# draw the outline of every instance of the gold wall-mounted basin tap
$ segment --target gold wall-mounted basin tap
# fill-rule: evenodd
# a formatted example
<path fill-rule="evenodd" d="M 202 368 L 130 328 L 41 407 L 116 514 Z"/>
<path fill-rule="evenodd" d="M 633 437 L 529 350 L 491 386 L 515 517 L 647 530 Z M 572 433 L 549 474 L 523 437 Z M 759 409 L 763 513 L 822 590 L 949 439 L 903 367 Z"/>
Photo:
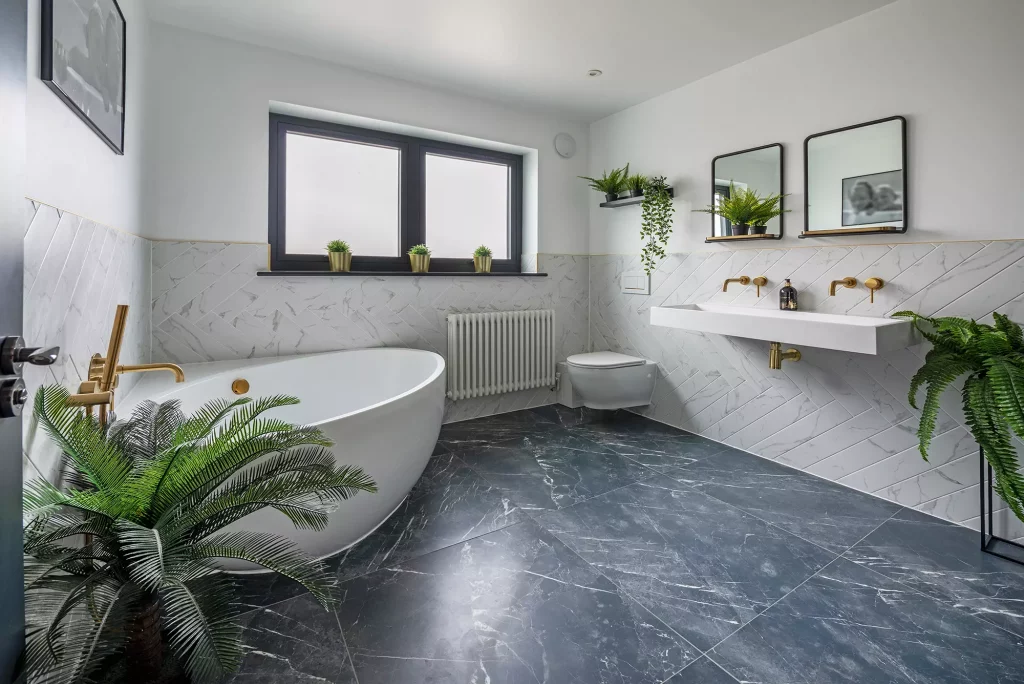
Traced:
<path fill-rule="evenodd" d="M 751 278 L 745 275 L 737 278 L 726 279 L 723 284 L 722 292 L 727 292 L 730 283 L 738 283 L 744 286 L 748 286 L 751 282 Z"/>
<path fill-rule="evenodd" d="M 851 277 L 847 277 L 840 280 L 832 280 L 829 287 L 829 296 L 835 296 L 837 286 L 841 285 L 846 288 L 854 288 L 857 284 L 856 278 Z"/>
<path fill-rule="evenodd" d="M 884 286 L 884 280 L 879 278 L 872 277 L 865 280 L 864 284 L 870 291 L 870 302 L 874 303 L 874 296 L 876 291 L 882 289 Z"/>

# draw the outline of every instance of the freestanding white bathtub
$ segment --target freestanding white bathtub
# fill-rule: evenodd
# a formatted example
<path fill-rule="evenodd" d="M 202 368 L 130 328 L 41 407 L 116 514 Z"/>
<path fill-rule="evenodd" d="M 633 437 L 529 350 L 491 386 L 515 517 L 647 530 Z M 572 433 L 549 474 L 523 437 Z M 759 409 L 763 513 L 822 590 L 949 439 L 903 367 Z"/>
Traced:
<path fill-rule="evenodd" d="M 231 383 L 238 378 L 249 382 L 248 397 L 284 394 L 299 397 L 301 404 L 273 410 L 268 414 L 297 424 L 316 425 L 335 443 L 332 450 L 339 463 L 360 466 L 376 481 L 378 493 L 359 492 L 331 513 L 329 526 L 325 531 L 298 530 L 281 514 L 268 508 L 249 516 L 228 528 L 272 532 L 293 539 L 304 551 L 317 559 L 332 555 L 360 541 L 385 521 L 404 499 L 422 473 L 434 449 L 444 415 L 445 359 L 432 352 L 410 349 L 378 348 L 279 358 L 183 365 L 187 382 L 176 385 L 169 373 L 147 373 L 117 408 L 118 415 L 126 418 L 134 405 L 146 399 L 161 402 L 178 399 L 187 415 L 214 398 L 236 399 Z M 225 569 L 251 572 L 255 566 L 242 562 L 225 562 Z"/>

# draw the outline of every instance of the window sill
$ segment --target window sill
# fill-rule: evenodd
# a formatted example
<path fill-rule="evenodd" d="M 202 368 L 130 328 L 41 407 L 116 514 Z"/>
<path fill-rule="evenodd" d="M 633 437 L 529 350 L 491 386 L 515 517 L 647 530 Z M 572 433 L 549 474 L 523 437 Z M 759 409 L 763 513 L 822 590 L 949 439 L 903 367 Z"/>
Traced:
<path fill-rule="evenodd" d="M 349 276 L 366 277 L 379 276 L 394 277 L 481 277 L 485 278 L 494 277 L 547 277 L 548 273 L 526 272 L 522 273 L 516 272 L 495 272 L 487 273 L 465 272 L 450 272 L 434 271 L 423 273 L 414 273 L 410 271 L 356 271 L 340 272 L 309 270 L 280 270 L 276 271 L 258 271 L 256 275 L 262 277 L 344 277 Z"/>

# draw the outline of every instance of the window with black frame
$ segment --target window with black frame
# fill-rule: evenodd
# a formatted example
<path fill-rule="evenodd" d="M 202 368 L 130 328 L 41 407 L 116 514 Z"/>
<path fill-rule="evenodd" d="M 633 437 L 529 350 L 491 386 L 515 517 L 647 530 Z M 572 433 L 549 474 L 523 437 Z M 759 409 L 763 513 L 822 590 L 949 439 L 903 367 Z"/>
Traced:
<path fill-rule="evenodd" d="M 326 246 L 330 240 L 346 240 L 353 254 L 352 271 L 411 271 L 407 252 L 413 245 L 428 244 L 433 272 L 473 272 L 472 253 L 478 245 L 485 245 L 493 251 L 493 272 L 519 272 L 521 252 L 522 155 L 280 115 L 270 115 L 270 183 L 269 234 L 272 270 L 328 270 Z"/>

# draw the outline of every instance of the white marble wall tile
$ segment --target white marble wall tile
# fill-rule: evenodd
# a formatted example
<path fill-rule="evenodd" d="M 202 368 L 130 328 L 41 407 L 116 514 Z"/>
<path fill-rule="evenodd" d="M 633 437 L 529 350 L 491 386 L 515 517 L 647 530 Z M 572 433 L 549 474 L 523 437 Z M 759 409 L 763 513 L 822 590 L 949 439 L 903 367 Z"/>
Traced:
<path fill-rule="evenodd" d="M 130 309 L 121 358 L 124 363 L 149 362 L 151 344 L 149 306 L 151 281 L 150 242 L 46 205 L 31 203 L 34 212 L 28 219 L 24 242 L 26 252 L 23 335 L 32 346 L 61 346 L 61 353 L 56 364 L 45 368 L 25 366 L 24 379 L 32 396 L 42 384 L 60 383 L 75 391 L 86 376 L 91 354 L 105 352 L 116 305 L 128 304 Z M 23 438 L 26 478 L 39 474 L 54 482 L 60 481 L 60 455 L 31 416 L 26 416 Z M 125 375 L 118 391 L 129 391 L 138 378 Z"/>
<path fill-rule="evenodd" d="M 650 307 L 708 300 L 735 306 L 776 307 L 781 282 L 789 276 L 800 293 L 801 309 L 880 317 L 905 308 L 928 314 L 959 315 L 990 321 L 993 309 L 1024 322 L 1024 241 L 883 245 L 705 252 L 669 255 L 652 277 L 653 296 L 619 294 L 618 275 L 637 266 L 636 256 L 593 256 L 590 265 L 590 335 L 592 347 L 642 355 L 658 362 L 659 376 L 652 405 L 639 412 L 724 442 L 958 522 L 970 524 L 977 510 L 977 464 L 960 405 L 957 384 L 943 396 L 931 462 L 922 460 L 916 449 L 917 412 L 908 403 L 906 391 L 930 346 L 924 344 L 876 357 L 804 348 L 804 360 L 775 371 L 767 369 L 767 343 L 650 327 Z M 752 288 L 733 286 L 727 294 L 720 291 L 724 277 L 765 275 L 771 282 L 758 299 Z M 854 275 L 862 284 L 827 297 L 828 281 Z M 875 276 L 887 281 L 872 305 L 862 281 Z"/>

